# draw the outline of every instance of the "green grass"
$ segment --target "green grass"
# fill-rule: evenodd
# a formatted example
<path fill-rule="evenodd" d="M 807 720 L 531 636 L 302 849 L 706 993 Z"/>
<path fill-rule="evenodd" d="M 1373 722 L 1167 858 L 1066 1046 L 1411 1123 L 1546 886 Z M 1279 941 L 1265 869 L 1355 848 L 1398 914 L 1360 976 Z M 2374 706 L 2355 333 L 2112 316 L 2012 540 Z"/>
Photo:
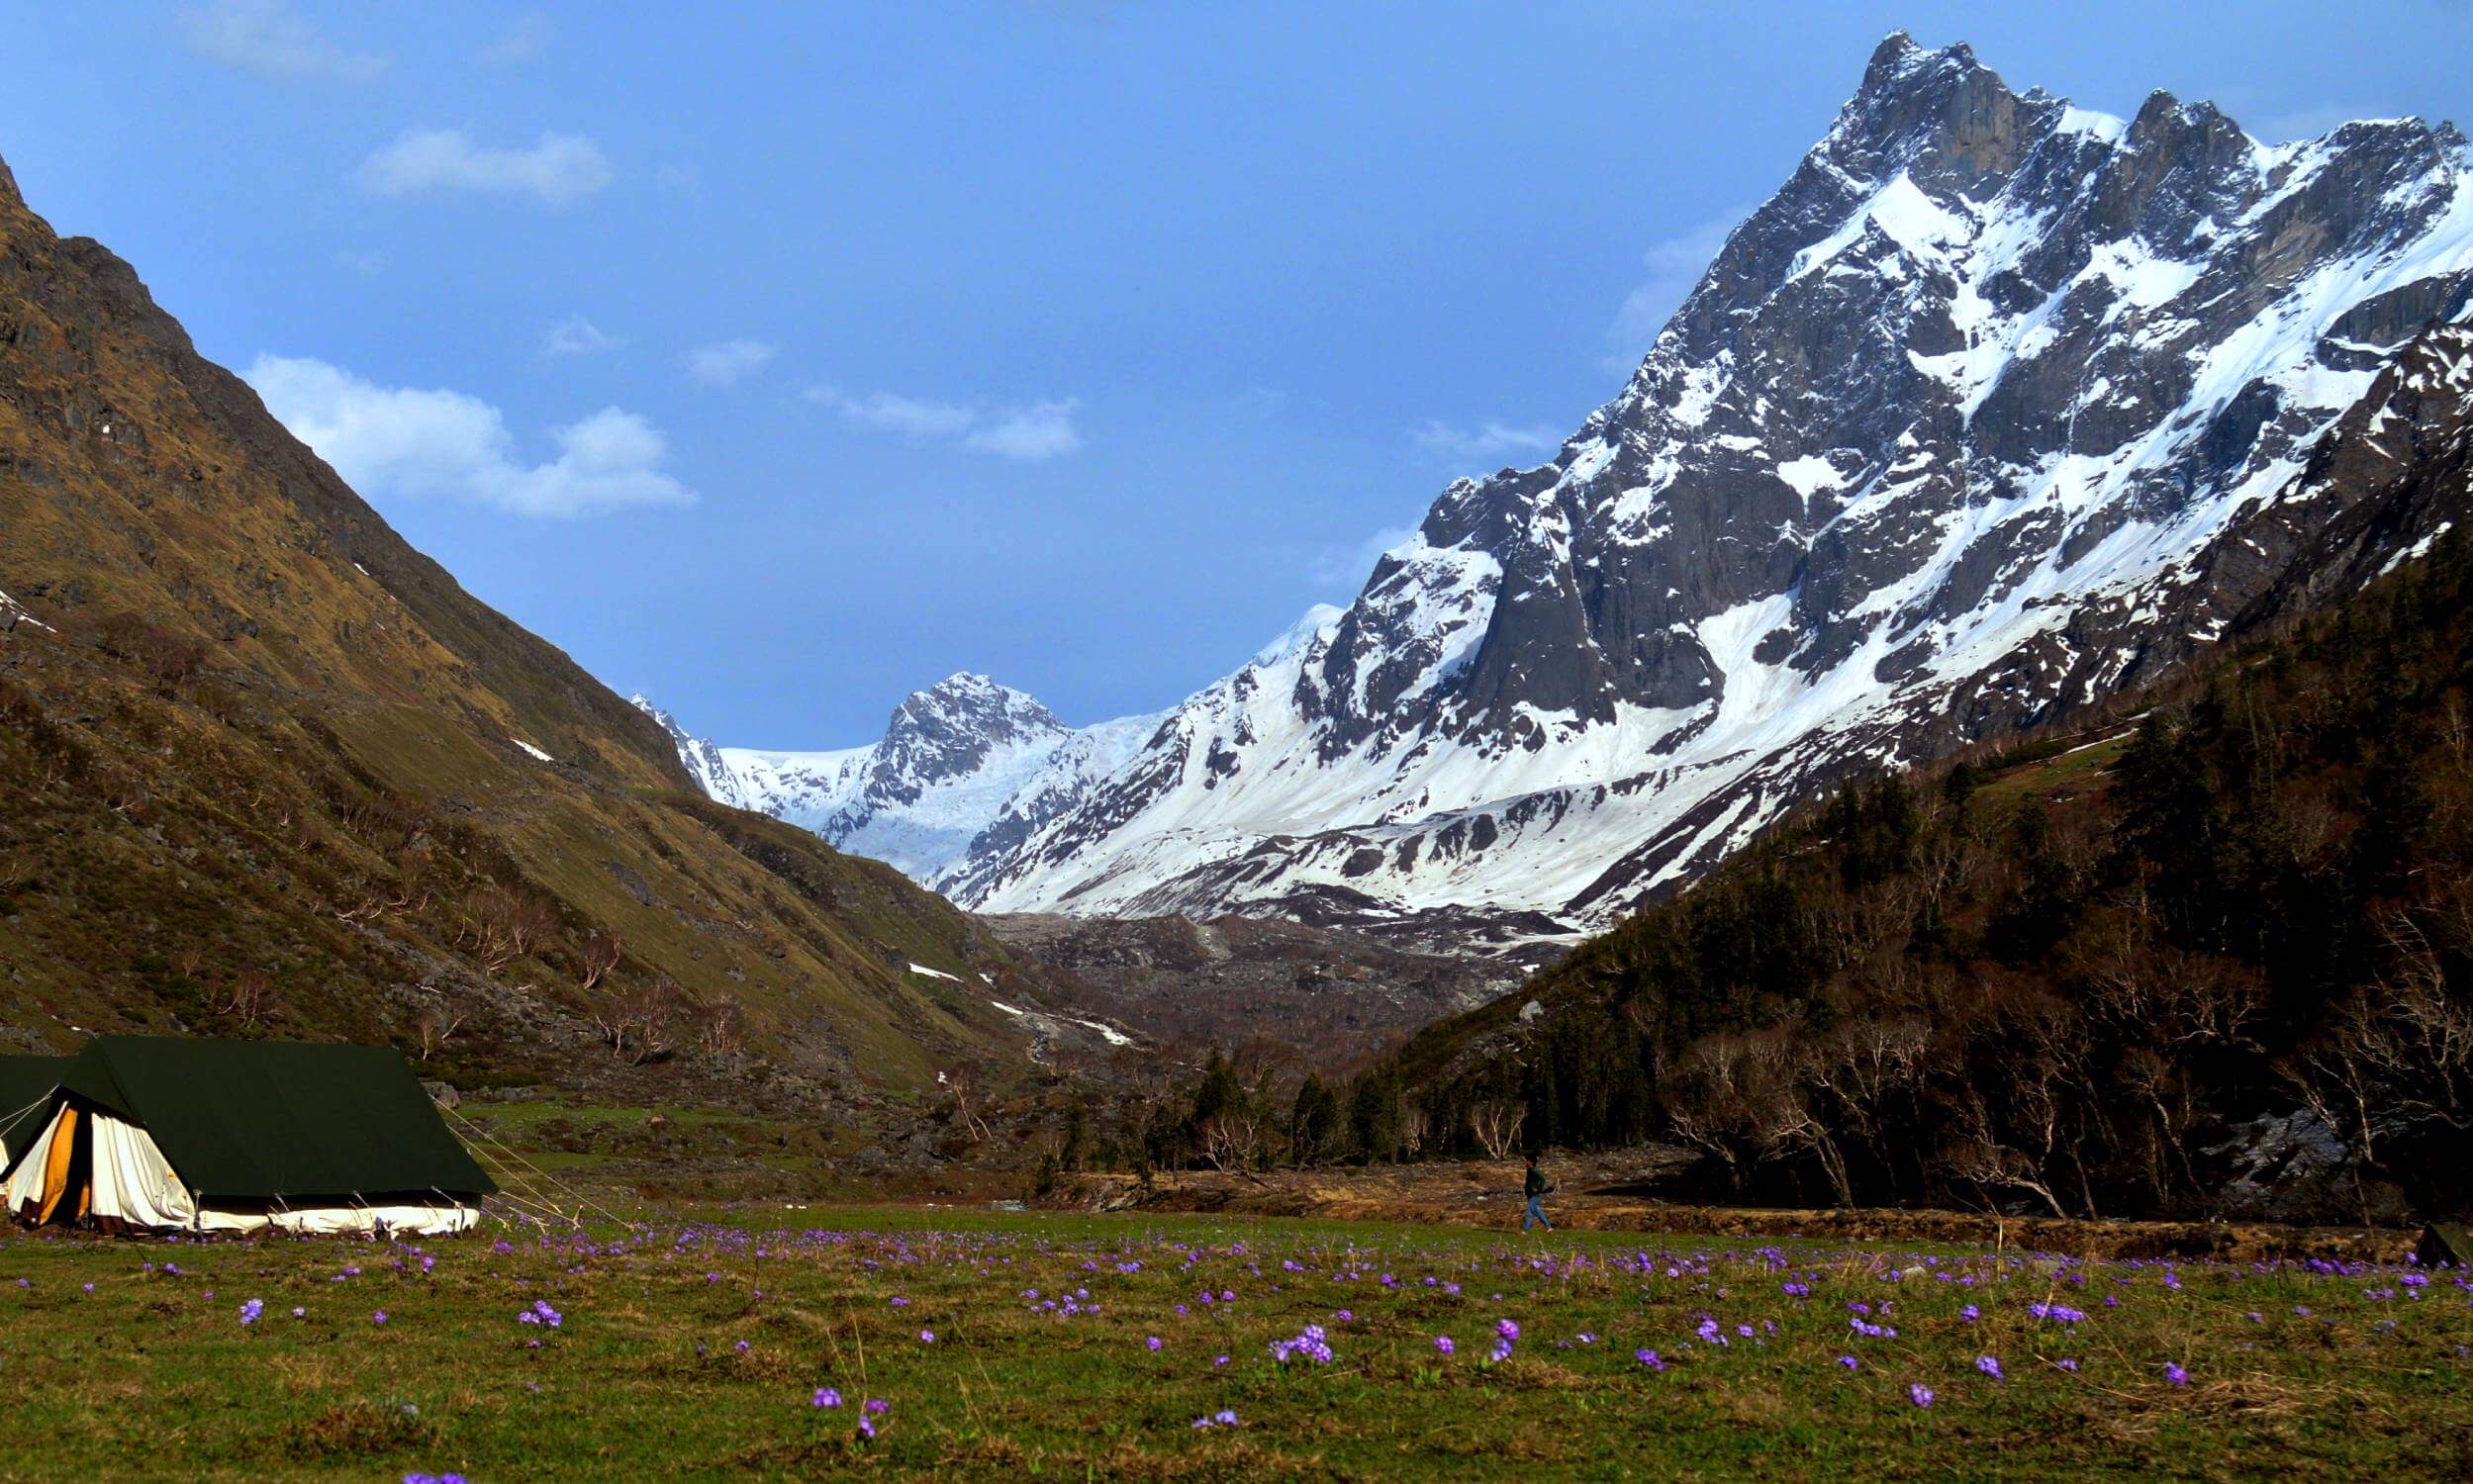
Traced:
<path fill-rule="evenodd" d="M 1795 1476 L 2463 1477 L 2473 1453 L 2473 1309 L 2446 1273 L 2415 1290 L 2397 1274 L 2039 1261 L 1968 1254 L 1739 1249 L 1598 1233 L 1541 1238 L 1373 1225 L 989 1214 L 949 1209 L 740 1210 L 706 1224 L 669 1215 L 634 1240 L 488 1233 L 420 1248 L 317 1242 L 167 1244 L 19 1236 L 0 1244 L 0 1351 L 11 1381 L 6 1477 L 365 1477 L 455 1470 L 474 1480 L 880 1471 L 941 1477 Z M 1323 1324 L 1333 1359 L 1275 1361 L 1269 1345 Z M 1896 1338 L 1852 1335 L 1849 1303 L 1865 1303 Z M 2050 1299 L 2086 1311 L 2077 1325 L 2036 1320 L 2028 1305 Z M 1508 1361 L 1485 1358 L 1500 1319 L 1522 1330 Z M 867 1397 L 888 1402 L 873 1442 L 853 1431 Z M 563 1316 L 555 1329 L 516 1321 L 537 1299 Z M 1196 1432 L 1193 1419 L 1226 1409 L 1239 1425 Z M 1704 1314 L 1720 1321 L 1726 1347 L 1694 1337 Z M 846 1398 L 838 1411 L 810 1405 L 823 1385 Z M 1983 1354 L 2000 1357 L 2004 1381 L 1974 1369 Z M 1917 1381 L 1938 1393 L 1929 1410 L 1908 1399 Z"/>

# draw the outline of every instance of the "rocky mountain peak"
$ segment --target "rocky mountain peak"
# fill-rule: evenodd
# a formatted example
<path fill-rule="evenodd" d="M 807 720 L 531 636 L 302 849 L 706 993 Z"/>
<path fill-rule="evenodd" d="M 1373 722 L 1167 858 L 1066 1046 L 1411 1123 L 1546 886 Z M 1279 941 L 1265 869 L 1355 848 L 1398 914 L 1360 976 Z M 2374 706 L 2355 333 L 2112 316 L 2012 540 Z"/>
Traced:
<path fill-rule="evenodd" d="M 961 672 L 905 698 L 892 715 L 872 768 L 871 792 L 885 799 L 914 803 L 925 786 L 981 771 L 997 751 L 1026 747 L 1063 736 L 1070 730 L 1044 705 L 1026 694 L 997 684 L 984 675 Z"/>
<path fill-rule="evenodd" d="M 2473 166 L 2459 138 L 2415 122 L 2350 126 L 2303 144 L 2261 146 L 2215 107 L 2157 95 L 2128 122 L 2008 86 L 1961 45 L 1927 50 L 1900 33 L 1883 42 L 1830 132 L 1733 233 L 1625 386 L 1544 464 L 1452 483 L 1340 614 L 1319 614 L 1135 738 L 1120 766 L 1027 793 L 939 868 L 938 884 L 971 906 L 1085 913 L 1284 912 L 1330 921 L 1491 911 L 1588 927 L 1691 877 L 1846 772 L 1934 757 L 2135 686 L 2207 644 L 2307 562 L 2307 523 L 2281 508 L 2402 346 L 2473 302 Z M 964 677 L 915 745 L 969 759 L 1012 715 Z"/>
<path fill-rule="evenodd" d="M 1338 620 L 1189 701 L 1121 779 L 966 882 L 964 896 L 1007 908 L 1189 910 L 1354 892 L 1404 903 L 1602 911 L 1714 859 L 1854 758 L 1920 758 L 2133 682 L 2213 635 L 2160 617 L 2185 594 L 2191 554 L 2224 539 L 2299 472 L 2393 345 L 2473 293 L 2473 166 L 2429 130 L 2345 130 L 2307 145 L 2264 149 L 2215 107 L 2158 96 L 2127 122 L 2010 87 L 1961 45 L 1927 50 L 1900 33 L 1882 43 L 1829 134 L 1729 240 L 1625 388 L 1546 464 L 1453 483 Z"/>

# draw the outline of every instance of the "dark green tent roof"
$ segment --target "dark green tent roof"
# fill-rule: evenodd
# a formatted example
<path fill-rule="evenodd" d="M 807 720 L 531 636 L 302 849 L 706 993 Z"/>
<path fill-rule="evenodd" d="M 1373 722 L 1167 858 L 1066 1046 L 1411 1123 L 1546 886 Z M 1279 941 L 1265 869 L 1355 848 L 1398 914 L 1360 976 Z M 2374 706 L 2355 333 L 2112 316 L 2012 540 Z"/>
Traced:
<path fill-rule="evenodd" d="M 200 1199 L 305 1202 L 438 1192 L 457 1197 L 492 1193 L 497 1187 L 449 1130 L 400 1055 L 388 1047 L 104 1036 L 90 1042 L 60 1080 L 67 1093 L 143 1127 L 181 1179 Z"/>
<path fill-rule="evenodd" d="M 0 1149 L 6 1152 L 0 1159 L 0 1169 L 13 1162 L 25 1144 L 30 1144 L 48 1120 L 54 1101 L 50 1095 L 74 1059 L 65 1057 L 26 1056 L 0 1056 Z"/>

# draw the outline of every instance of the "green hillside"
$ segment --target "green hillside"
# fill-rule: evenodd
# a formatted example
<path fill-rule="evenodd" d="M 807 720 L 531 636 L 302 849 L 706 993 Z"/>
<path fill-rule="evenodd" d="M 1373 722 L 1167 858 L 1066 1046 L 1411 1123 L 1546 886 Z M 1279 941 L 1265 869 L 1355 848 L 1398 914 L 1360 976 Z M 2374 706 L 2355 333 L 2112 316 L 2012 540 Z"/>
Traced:
<path fill-rule="evenodd" d="M 660 728 L 552 648 L 462 592 L 274 421 L 244 384 L 202 359 L 126 265 L 90 240 L 56 238 L 0 170 L 0 587 L 14 603 L 0 609 L 0 1038 L 58 1051 L 101 1029 L 389 1041 L 460 1084 L 531 1083 L 640 1104 L 704 1099 L 808 1110 L 922 1093 L 965 1063 L 1007 1080 L 1030 1068 L 1024 1038 L 980 988 L 1035 999 L 1039 977 L 959 911 L 885 868 L 695 795 Z"/>

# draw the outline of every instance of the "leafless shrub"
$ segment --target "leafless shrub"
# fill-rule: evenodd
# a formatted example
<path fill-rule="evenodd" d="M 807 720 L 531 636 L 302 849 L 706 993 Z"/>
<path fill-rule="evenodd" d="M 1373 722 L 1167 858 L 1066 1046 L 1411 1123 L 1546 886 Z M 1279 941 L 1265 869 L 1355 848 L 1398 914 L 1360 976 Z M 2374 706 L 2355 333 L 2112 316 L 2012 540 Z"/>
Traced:
<path fill-rule="evenodd" d="M 675 1049 L 677 1031 L 689 1004 L 678 981 L 666 974 L 624 985 L 606 998 L 594 1015 L 614 1056 L 636 1066 Z"/>
<path fill-rule="evenodd" d="M 419 1039 L 420 1059 L 426 1063 L 449 1041 L 460 1027 L 464 1018 L 462 1013 L 451 1009 L 441 1000 L 433 1000 L 424 1006 L 415 1018 L 415 1029 Z"/>
<path fill-rule="evenodd" d="M 219 1013 L 236 1018 L 245 1027 L 257 1025 L 271 1005 L 273 993 L 273 982 L 263 971 L 251 967 L 237 974 L 229 985 Z"/>
<path fill-rule="evenodd" d="M 745 1017 L 742 1007 L 733 999 L 719 997 L 699 1006 L 694 1015 L 696 1043 L 704 1051 L 713 1054 L 732 1054 L 742 1049 L 746 1037 Z"/>
<path fill-rule="evenodd" d="M 515 958 L 530 955 L 555 934 L 559 925 L 556 911 L 540 899 L 523 891 L 493 884 L 477 888 L 466 896 L 465 909 L 471 923 L 467 932 L 486 968 L 494 974 Z"/>
<path fill-rule="evenodd" d="M 582 971 L 581 987 L 588 991 L 592 990 L 618 967 L 623 956 L 622 942 L 618 935 L 606 929 L 597 929 L 585 937 L 578 950 Z"/>
<path fill-rule="evenodd" d="M 203 664 L 206 652 L 199 642 L 168 632 L 134 613 L 124 613 L 105 619 L 96 634 L 105 652 L 128 662 L 166 693 L 173 690 L 196 674 Z"/>

